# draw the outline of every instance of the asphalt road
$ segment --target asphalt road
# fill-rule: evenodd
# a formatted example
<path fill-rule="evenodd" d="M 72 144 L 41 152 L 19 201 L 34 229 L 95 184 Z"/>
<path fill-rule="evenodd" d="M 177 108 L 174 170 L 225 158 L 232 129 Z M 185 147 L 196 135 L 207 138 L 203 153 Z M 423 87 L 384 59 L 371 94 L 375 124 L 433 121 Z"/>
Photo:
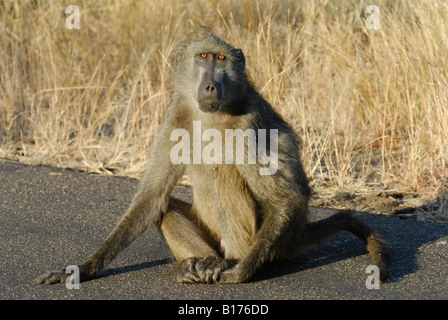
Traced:
<path fill-rule="evenodd" d="M 303 256 L 285 264 L 271 264 L 262 269 L 251 283 L 236 285 L 181 285 L 174 281 L 174 268 L 170 260 L 170 254 L 157 230 L 151 229 L 117 257 L 101 274 L 99 278 L 80 284 L 80 289 L 69 290 L 62 284 L 48 286 L 35 284 L 34 279 L 46 271 L 56 269 L 79 263 L 97 247 L 108 234 L 129 204 L 138 182 L 134 179 L 102 176 L 71 170 L 65 170 L 42 166 L 31 166 L 0 160 L 0 299 L 199 299 L 230 300 L 311 299 L 448 299 L 448 224 L 401 220 L 396 217 L 365 214 L 360 214 L 361 219 L 378 229 L 389 244 L 392 254 L 390 274 L 392 278 L 377 289 L 366 289 L 368 257 L 362 243 L 349 233 L 342 233 Z M 320 219 L 332 214 L 331 210 L 312 208 L 313 219 Z M 179 188 L 174 191 L 181 197 L 188 198 L 188 189 Z"/>

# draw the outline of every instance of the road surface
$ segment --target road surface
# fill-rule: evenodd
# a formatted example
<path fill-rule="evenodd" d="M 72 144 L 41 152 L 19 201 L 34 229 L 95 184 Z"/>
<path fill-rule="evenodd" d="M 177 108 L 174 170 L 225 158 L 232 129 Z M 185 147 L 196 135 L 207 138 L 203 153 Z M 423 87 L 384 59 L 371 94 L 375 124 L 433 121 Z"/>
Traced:
<path fill-rule="evenodd" d="M 129 204 L 138 183 L 136 179 L 104 176 L 43 166 L 29 166 L 14 162 L 0 160 L 0 299 L 58 299 L 62 300 L 79 299 L 173 299 L 212 300 L 331 299 L 448 299 L 448 224 L 402 220 L 396 217 L 367 214 L 360 214 L 360 218 L 379 230 L 389 244 L 392 256 L 390 271 L 391 279 L 386 283 L 381 284 L 379 290 L 366 288 L 368 257 L 362 243 L 349 233 L 342 233 L 303 256 L 287 263 L 268 265 L 260 271 L 251 283 L 236 285 L 181 285 L 174 281 L 174 269 L 169 252 L 157 230 L 152 228 L 118 256 L 101 274 L 99 278 L 80 284 L 80 288 L 70 290 L 63 284 L 48 286 L 35 284 L 34 279 L 46 271 L 78 264 L 97 247 L 108 234 Z M 324 218 L 334 212 L 326 209 L 311 208 L 313 219 Z M 190 194 L 184 186 L 175 190 L 178 196 L 188 199 Z"/>

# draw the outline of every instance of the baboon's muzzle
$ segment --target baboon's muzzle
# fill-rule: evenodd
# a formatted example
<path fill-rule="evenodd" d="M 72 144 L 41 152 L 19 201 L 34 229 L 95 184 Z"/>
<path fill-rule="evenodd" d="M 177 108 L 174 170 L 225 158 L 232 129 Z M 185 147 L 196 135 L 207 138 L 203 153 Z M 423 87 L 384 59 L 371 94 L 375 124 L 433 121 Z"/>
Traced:
<path fill-rule="evenodd" d="M 204 76 L 199 87 L 198 94 L 198 101 L 200 110 L 204 112 L 211 113 L 218 111 L 220 107 L 223 95 L 222 84 L 220 81 L 214 81 L 213 76 L 209 76 L 205 73 Z"/>

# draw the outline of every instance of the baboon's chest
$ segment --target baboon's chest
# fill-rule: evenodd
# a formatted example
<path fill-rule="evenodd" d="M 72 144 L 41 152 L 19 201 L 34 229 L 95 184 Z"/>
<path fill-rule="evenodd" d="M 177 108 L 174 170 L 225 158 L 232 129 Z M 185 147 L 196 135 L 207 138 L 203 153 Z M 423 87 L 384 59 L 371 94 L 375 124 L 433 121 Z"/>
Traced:
<path fill-rule="evenodd" d="M 233 165 L 198 165 L 200 166 L 191 165 L 187 171 L 189 179 L 193 188 L 194 198 L 195 205 L 200 205 L 196 202 L 206 203 L 207 207 L 214 211 L 216 206 L 222 206 L 224 202 L 253 202 L 246 184 L 244 180 Z"/>
<path fill-rule="evenodd" d="M 231 165 L 208 165 L 194 166 L 189 167 L 188 173 L 193 189 L 193 204 L 201 220 L 221 238 L 229 242 L 233 239 L 246 243 L 249 245 L 255 232 L 256 222 L 255 202 L 246 183 L 235 167 Z"/>

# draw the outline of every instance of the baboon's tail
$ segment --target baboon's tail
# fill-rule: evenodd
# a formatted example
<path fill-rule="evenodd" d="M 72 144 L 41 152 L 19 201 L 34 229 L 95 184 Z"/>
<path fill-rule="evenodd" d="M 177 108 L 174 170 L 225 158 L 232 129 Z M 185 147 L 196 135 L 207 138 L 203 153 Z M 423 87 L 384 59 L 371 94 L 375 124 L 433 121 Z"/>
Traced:
<path fill-rule="evenodd" d="M 352 211 L 340 211 L 328 218 L 308 224 L 308 244 L 313 245 L 322 242 L 334 234 L 343 230 L 351 232 L 364 242 L 371 258 L 372 264 L 378 266 L 380 273 L 380 280 L 385 281 L 388 277 L 388 266 L 389 253 L 385 242 L 375 233 L 373 229 L 353 216 Z"/>

